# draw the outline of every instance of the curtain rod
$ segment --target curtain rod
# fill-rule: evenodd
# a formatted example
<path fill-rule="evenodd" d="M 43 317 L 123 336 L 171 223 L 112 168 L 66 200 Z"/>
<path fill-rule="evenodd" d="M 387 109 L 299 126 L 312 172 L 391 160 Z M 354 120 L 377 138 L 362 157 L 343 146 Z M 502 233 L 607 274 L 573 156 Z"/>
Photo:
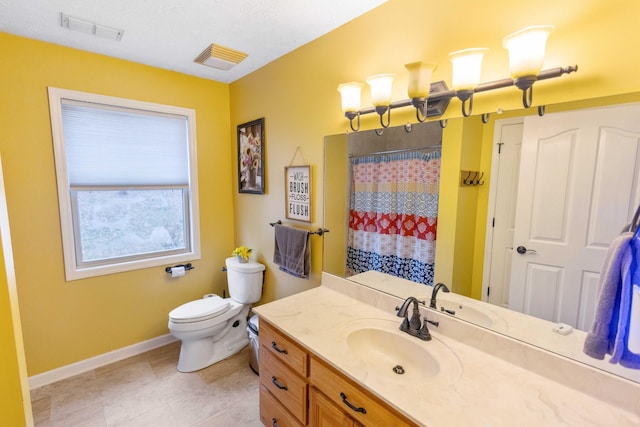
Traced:
<path fill-rule="evenodd" d="M 393 150 L 374 152 L 362 154 L 353 155 L 353 154 L 348 155 L 349 158 L 358 158 L 370 156 L 372 155 L 391 154 L 406 152 L 429 151 L 439 150 L 442 148 L 442 144 L 435 145 L 423 147 L 409 148 Z"/>

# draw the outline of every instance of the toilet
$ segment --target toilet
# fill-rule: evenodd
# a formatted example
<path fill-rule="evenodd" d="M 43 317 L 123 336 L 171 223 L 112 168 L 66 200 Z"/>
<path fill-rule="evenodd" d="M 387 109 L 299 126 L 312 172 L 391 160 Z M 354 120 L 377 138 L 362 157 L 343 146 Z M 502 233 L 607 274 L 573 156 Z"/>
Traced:
<path fill-rule="evenodd" d="M 177 369 L 181 372 L 191 372 L 205 368 L 236 353 L 248 344 L 247 319 L 251 304 L 261 300 L 264 265 L 256 262 L 240 263 L 236 257 L 230 257 L 225 260 L 230 298 L 222 298 L 215 294 L 206 295 L 204 298 L 186 303 L 172 310 L 169 314 L 168 328 L 173 336 L 182 341 Z"/>

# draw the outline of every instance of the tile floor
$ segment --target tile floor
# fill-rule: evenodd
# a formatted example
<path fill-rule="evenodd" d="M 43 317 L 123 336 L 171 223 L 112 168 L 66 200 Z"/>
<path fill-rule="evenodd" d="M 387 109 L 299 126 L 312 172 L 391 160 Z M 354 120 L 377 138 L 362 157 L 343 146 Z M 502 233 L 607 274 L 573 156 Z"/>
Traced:
<path fill-rule="evenodd" d="M 200 371 L 192 373 L 179 373 L 176 369 L 180 346 L 179 341 L 166 346 L 51 384 L 32 390 L 31 394 L 35 426 L 93 427 L 128 426 L 152 427 L 205 426 L 262 426 L 259 420 L 259 379 L 249 367 L 250 347 L 248 346 L 237 354 Z"/>

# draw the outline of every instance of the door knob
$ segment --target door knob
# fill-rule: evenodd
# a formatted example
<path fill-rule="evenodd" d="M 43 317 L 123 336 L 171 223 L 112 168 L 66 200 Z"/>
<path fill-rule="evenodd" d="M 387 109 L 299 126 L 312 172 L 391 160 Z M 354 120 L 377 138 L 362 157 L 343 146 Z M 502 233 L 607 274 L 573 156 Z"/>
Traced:
<path fill-rule="evenodd" d="M 524 254 L 528 252 L 530 252 L 534 253 L 537 251 L 535 250 L 525 248 L 527 247 L 522 246 L 518 246 L 516 249 L 516 251 L 520 254 Z"/>

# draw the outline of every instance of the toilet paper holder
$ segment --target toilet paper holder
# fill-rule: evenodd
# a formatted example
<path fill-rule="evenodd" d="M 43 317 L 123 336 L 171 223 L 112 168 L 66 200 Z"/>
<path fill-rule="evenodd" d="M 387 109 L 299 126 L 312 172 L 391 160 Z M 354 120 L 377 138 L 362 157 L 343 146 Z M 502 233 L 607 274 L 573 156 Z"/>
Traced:
<path fill-rule="evenodd" d="M 179 264 L 174 266 L 170 266 L 165 268 L 165 272 L 169 274 L 172 274 L 172 269 L 175 268 L 180 268 L 180 267 L 184 268 L 185 272 L 195 268 L 191 263 L 186 263 L 188 264 Z"/>

